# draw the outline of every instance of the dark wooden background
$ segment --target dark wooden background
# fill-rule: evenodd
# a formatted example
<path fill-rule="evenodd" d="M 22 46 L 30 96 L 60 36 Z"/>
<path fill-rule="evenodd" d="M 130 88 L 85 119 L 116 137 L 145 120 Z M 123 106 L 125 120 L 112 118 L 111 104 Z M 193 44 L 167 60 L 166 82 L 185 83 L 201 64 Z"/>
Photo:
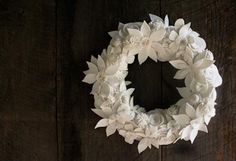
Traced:
<path fill-rule="evenodd" d="M 236 0 L 231 0 L 118 0 L 0 0 L 0 161 L 236 161 Z M 176 144 L 162 147 L 158 150 L 154 148 L 138 155 L 137 148 L 137 143 L 130 145 L 126 144 L 118 134 L 106 138 L 104 129 L 93 130 L 99 118 L 89 109 L 93 107 L 93 99 L 89 92 L 92 87 L 81 82 L 84 76 L 82 72 L 87 68 L 85 62 L 90 59 L 91 54 L 96 55 L 101 53 L 102 49 L 106 47 L 110 39 L 106 32 L 116 29 L 118 22 L 124 22 L 148 20 L 148 12 L 164 17 L 167 13 L 172 24 L 177 18 L 182 17 L 187 21 L 191 21 L 193 29 L 199 32 L 206 41 L 208 48 L 214 52 L 216 62 L 223 79 L 223 84 L 217 89 L 218 94 L 216 115 L 209 124 L 209 134 L 200 133 L 192 146 L 189 142 L 180 141 Z M 139 67 L 137 61 L 130 66 L 130 73 L 127 78 L 134 82 L 132 86 L 136 88 L 135 94 L 135 102 L 146 107 L 150 110 L 156 107 L 166 108 L 180 98 L 175 88 L 184 83 L 171 79 L 176 71 L 167 63 L 155 63 L 149 60 Z"/>

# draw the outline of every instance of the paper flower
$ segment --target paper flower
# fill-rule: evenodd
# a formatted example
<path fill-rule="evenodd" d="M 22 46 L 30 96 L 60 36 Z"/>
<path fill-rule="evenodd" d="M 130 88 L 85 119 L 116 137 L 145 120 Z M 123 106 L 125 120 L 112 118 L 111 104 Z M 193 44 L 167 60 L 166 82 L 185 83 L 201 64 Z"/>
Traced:
<path fill-rule="evenodd" d="M 180 139 L 189 140 L 193 143 L 199 131 L 207 132 L 207 125 L 211 118 L 215 116 L 216 88 L 223 82 L 217 68 L 214 64 L 215 61 L 212 53 L 206 49 L 206 44 L 204 40 L 200 38 L 198 33 L 194 31 L 190 28 L 190 23 L 185 24 L 184 19 L 178 19 L 173 26 L 169 25 L 169 20 L 167 15 L 163 21 L 160 17 L 150 14 L 151 23 L 141 22 L 130 23 L 124 24 L 120 23 L 117 31 L 108 32 L 112 39 L 107 47 L 98 58 L 92 57 L 91 62 L 87 62 L 89 69 L 83 73 L 86 75 L 82 81 L 93 85 L 91 93 L 95 99 L 92 111 L 101 117 L 95 128 L 105 127 L 107 137 L 118 131 L 120 135 L 124 137 L 126 143 L 133 144 L 135 140 L 139 141 L 138 146 L 139 153 L 143 152 L 145 149 L 153 147 L 159 148 L 160 145 L 165 145 L 173 143 Z M 148 57 L 155 61 L 168 61 L 177 71 L 174 77 L 176 79 L 183 79 L 185 83 L 185 87 L 177 88 L 182 98 L 169 108 L 165 110 L 157 109 L 150 111 L 145 111 L 145 108 L 138 105 L 134 105 L 134 99 L 132 96 L 134 89 L 126 86 L 131 83 L 125 79 L 128 73 L 128 64 L 132 64 L 136 54 L 141 65 Z"/>

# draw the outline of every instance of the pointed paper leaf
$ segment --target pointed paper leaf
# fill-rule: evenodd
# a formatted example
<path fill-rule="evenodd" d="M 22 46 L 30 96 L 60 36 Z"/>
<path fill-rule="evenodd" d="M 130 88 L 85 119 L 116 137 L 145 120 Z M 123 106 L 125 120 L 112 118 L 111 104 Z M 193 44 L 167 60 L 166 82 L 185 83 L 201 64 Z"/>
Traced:
<path fill-rule="evenodd" d="M 183 19 L 181 18 L 179 19 L 177 19 L 174 26 L 175 26 L 175 30 L 177 30 L 182 27 L 185 23 Z"/>
<path fill-rule="evenodd" d="M 196 112 L 194 108 L 188 103 L 186 103 L 186 113 L 189 117 L 193 119 L 194 118 L 196 117 Z"/>
<path fill-rule="evenodd" d="M 186 115 L 184 114 L 180 114 L 178 115 L 174 115 L 172 116 L 177 123 L 183 125 L 188 124 L 190 122 L 190 118 Z"/>
<path fill-rule="evenodd" d="M 141 64 L 146 61 L 147 57 L 148 59 L 148 54 L 146 53 L 140 53 L 139 52 L 138 57 L 139 64 Z"/>
<path fill-rule="evenodd" d="M 169 39 L 173 41 L 177 38 L 178 35 L 176 31 L 173 30 L 173 32 L 172 30 L 169 36 Z"/>
<path fill-rule="evenodd" d="M 153 48 L 149 48 L 148 52 L 147 50 L 148 53 L 147 53 L 150 58 L 156 62 L 157 62 L 157 55 Z"/>
<path fill-rule="evenodd" d="M 89 84 L 93 84 L 96 80 L 96 74 L 87 74 L 82 81 L 85 82 Z"/>
<path fill-rule="evenodd" d="M 208 130 L 206 125 L 205 124 L 201 124 L 199 128 L 199 130 L 204 132 L 208 133 Z"/>
<path fill-rule="evenodd" d="M 166 15 L 164 20 L 164 24 L 165 28 L 169 26 L 169 20 L 168 15 Z"/>
<path fill-rule="evenodd" d="M 185 61 L 181 60 L 172 60 L 174 61 L 170 61 L 170 64 L 177 69 L 184 69 L 188 67 L 188 66 Z"/>
<path fill-rule="evenodd" d="M 95 129 L 101 127 L 106 127 L 108 124 L 108 119 L 102 119 L 96 124 Z"/>
<path fill-rule="evenodd" d="M 141 32 L 142 32 L 144 36 L 149 36 L 151 31 L 150 27 L 149 26 L 146 22 L 147 21 L 144 21 L 141 27 Z"/>
<path fill-rule="evenodd" d="M 89 69 L 89 73 L 97 74 L 98 72 L 97 66 L 94 64 L 90 62 L 87 62 Z"/>
<path fill-rule="evenodd" d="M 153 14 L 149 14 L 149 16 L 152 22 L 160 21 L 161 23 L 163 20 L 161 18 Z"/>
<path fill-rule="evenodd" d="M 96 109 L 91 109 L 94 113 L 103 118 L 106 118 L 108 116 L 100 109 L 98 109 L 94 108 Z"/>
<path fill-rule="evenodd" d="M 185 69 L 180 69 L 182 70 L 178 70 L 175 75 L 174 78 L 175 79 L 184 79 L 189 72 L 189 71 Z"/>
<path fill-rule="evenodd" d="M 116 132 L 116 128 L 114 123 L 113 123 L 109 125 L 108 125 L 106 129 L 106 133 L 107 137 L 115 133 Z"/>
<path fill-rule="evenodd" d="M 187 139 L 189 137 L 192 130 L 192 127 L 190 126 L 188 126 L 184 128 L 181 133 L 181 139 Z"/>
<path fill-rule="evenodd" d="M 99 71 L 103 71 L 101 70 L 105 69 L 105 63 L 101 56 L 99 54 L 98 57 L 97 63 Z"/>
<path fill-rule="evenodd" d="M 180 28 L 179 35 L 183 36 L 184 37 L 189 34 L 189 31 L 191 23 L 187 23 L 189 24 L 184 25 Z"/>
<path fill-rule="evenodd" d="M 148 143 L 146 139 L 145 138 L 141 140 L 138 145 L 138 152 L 140 153 L 144 151 L 148 146 Z"/>
<path fill-rule="evenodd" d="M 105 72 L 107 75 L 113 75 L 118 71 L 119 65 L 117 64 L 112 65 L 108 66 Z"/>
<path fill-rule="evenodd" d="M 198 130 L 194 129 L 194 131 L 193 129 L 190 135 L 190 139 L 191 143 L 193 143 L 198 133 Z"/>
<path fill-rule="evenodd" d="M 190 88 L 183 87 L 181 88 L 177 88 L 177 89 L 179 93 L 183 98 L 187 98 L 192 94 L 190 90 L 188 89 Z"/>
<path fill-rule="evenodd" d="M 129 34 L 132 36 L 138 37 L 142 37 L 142 33 L 138 30 L 137 29 L 133 29 L 129 28 L 130 29 L 127 29 Z"/>
<path fill-rule="evenodd" d="M 119 34 L 118 31 L 111 31 L 107 33 L 112 37 L 112 38 L 118 35 Z"/>
<path fill-rule="evenodd" d="M 160 28 L 160 29 L 156 31 L 151 34 L 150 39 L 152 41 L 156 41 L 156 42 L 160 41 L 164 38 L 166 31 L 164 28 Z"/>

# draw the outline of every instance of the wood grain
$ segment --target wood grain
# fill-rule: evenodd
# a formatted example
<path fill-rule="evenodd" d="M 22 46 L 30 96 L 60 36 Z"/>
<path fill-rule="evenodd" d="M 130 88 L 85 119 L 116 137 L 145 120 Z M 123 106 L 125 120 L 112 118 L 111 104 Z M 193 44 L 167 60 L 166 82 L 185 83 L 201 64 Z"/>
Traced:
<path fill-rule="evenodd" d="M 56 65 L 55 58 L 55 9 L 55 5 L 54 1 L 29 1 L 25 0 L 13 1 L 14 0 L 6 1 L 0 1 L 0 91 L 0 161 L 57 161 L 57 144 L 56 121 L 56 117 L 55 113 L 56 109 L 55 102 L 56 98 L 55 69 Z"/>
<path fill-rule="evenodd" d="M 178 18 L 182 17 L 188 21 L 192 22 L 192 28 L 199 32 L 204 39 L 206 40 L 208 48 L 213 51 L 216 61 L 216 63 L 223 78 L 223 85 L 217 89 L 218 95 L 217 101 L 218 105 L 216 107 L 216 116 L 211 121 L 208 127 L 209 132 L 208 134 L 200 133 L 192 145 L 188 142 L 180 141 L 176 144 L 163 147 L 162 160 L 165 161 L 236 161 L 236 126 L 234 123 L 236 120 L 235 113 L 236 115 L 235 92 L 236 76 L 234 73 L 236 69 L 235 63 L 236 57 L 235 52 L 236 38 L 236 34 L 235 30 L 236 26 L 236 3 L 232 0 L 215 0 L 205 1 L 201 0 L 197 1 L 183 0 L 178 1 L 170 0 L 166 0 L 161 3 L 162 16 L 168 13 L 172 23 Z M 168 75 L 163 75 L 163 95 L 164 101 L 170 94 L 173 91 L 176 83 L 171 84 L 172 90 L 164 85 L 170 82 Z M 169 66 L 163 66 L 164 70 L 169 70 Z M 178 96 L 176 93 L 173 97 Z"/>
<path fill-rule="evenodd" d="M 236 0 L 231 0 L 138 0 L 134 1 L 128 0 L 49 0 L 34 1 L 20 0 L 16 1 L 10 0 L 0 0 L 0 117 L 0 161 L 135 161 L 236 161 L 236 103 L 236 71 Z M 164 17 L 168 13 L 171 25 L 178 17 L 183 17 L 187 22 L 191 21 L 193 29 L 199 32 L 206 41 L 208 48 L 214 52 L 217 65 L 223 78 L 223 85 L 217 89 L 218 93 L 217 104 L 217 113 L 209 125 L 209 134 L 199 133 L 193 145 L 188 142 L 181 141 L 173 145 L 163 146 L 158 150 L 154 148 L 138 155 L 136 142 L 132 145 L 127 144 L 117 133 L 107 138 L 103 128 L 94 130 L 94 126 L 100 118 L 89 109 L 93 107 L 94 100 L 90 94 L 91 86 L 81 82 L 84 76 L 82 72 L 87 69 L 86 62 L 92 54 L 96 56 L 108 45 L 110 38 L 106 32 L 117 29 L 118 22 L 127 22 L 148 20 L 148 12 Z M 129 74 L 127 79 L 133 82 L 135 102 L 149 110 L 156 108 L 167 108 L 180 98 L 175 86 L 183 86 L 183 81 L 172 80 L 176 71 L 167 63 L 157 63 L 149 60 L 139 67 L 137 60 L 129 68 Z"/>
<path fill-rule="evenodd" d="M 137 142 L 133 145 L 129 145 L 117 134 L 113 135 L 108 138 L 105 135 L 105 129 L 94 130 L 94 127 L 99 118 L 89 109 L 93 107 L 94 100 L 89 93 L 92 87 L 81 82 L 84 76 L 82 72 L 87 69 L 85 62 L 90 59 L 91 55 L 97 56 L 108 44 L 111 39 L 106 32 L 117 29 L 118 22 L 143 21 L 144 19 L 148 20 L 148 12 L 159 14 L 159 2 L 154 0 L 143 1 L 139 0 L 134 2 L 126 0 L 122 1 L 112 1 L 108 0 L 100 1 L 96 1 L 78 0 L 78 1 L 59 3 L 59 12 L 63 14 L 58 14 L 60 21 L 58 25 L 61 31 L 70 31 L 66 35 L 58 37 L 59 43 L 67 48 L 59 47 L 59 51 L 63 56 L 63 61 L 67 61 L 66 66 L 62 71 L 66 71 L 63 76 L 64 95 L 64 104 L 61 109 L 61 123 L 62 129 L 60 129 L 62 138 L 60 143 L 62 154 L 60 157 L 61 160 L 106 161 L 135 160 L 160 160 L 160 151 L 155 150 L 147 151 L 139 155 L 137 151 Z M 160 65 L 150 61 L 143 64 L 141 69 L 136 60 L 136 62 L 130 66 L 130 73 L 127 79 L 136 82 L 131 86 L 136 87 L 135 95 L 136 101 L 144 106 L 151 105 L 148 109 L 153 109 L 161 104 L 161 70 Z M 133 155 L 127 155 L 128 150 Z M 144 86 L 143 82 L 148 84 Z M 132 6 L 132 10 L 128 9 Z M 70 7 L 74 6 L 72 10 Z"/>

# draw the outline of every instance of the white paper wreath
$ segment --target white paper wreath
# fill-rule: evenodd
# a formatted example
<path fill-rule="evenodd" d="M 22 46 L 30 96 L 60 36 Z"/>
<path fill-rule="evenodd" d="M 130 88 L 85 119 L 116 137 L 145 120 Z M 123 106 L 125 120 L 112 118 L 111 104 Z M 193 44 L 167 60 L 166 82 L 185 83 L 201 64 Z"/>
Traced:
<path fill-rule="evenodd" d="M 94 85 L 91 92 L 94 96 L 95 102 L 95 108 L 91 110 L 102 118 L 97 124 L 95 128 L 102 127 L 106 127 L 106 135 L 109 136 L 118 131 L 120 135 L 124 137 L 127 143 L 132 144 L 135 140 L 139 140 L 138 149 L 139 153 L 152 146 L 157 148 L 161 145 L 165 145 L 174 143 L 179 139 L 189 140 L 193 142 L 199 131 L 207 132 L 207 125 L 211 119 L 215 114 L 216 87 L 222 84 L 222 79 L 214 62 L 213 54 L 206 49 L 206 43 L 198 34 L 190 28 L 190 23 L 185 24 L 184 19 L 178 19 L 173 26 L 169 25 L 168 17 L 166 16 L 164 22 L 160 17 L 150 14 L 151 23 L 141 22 L 129 23 L 125 24 L 119 23 L 118 31 L 108 32 L 112 38 L 109 45 L 97 58 L 91 56 L 91 62 L 87 62 L 89 69 L 84 72 L 86 76 L 82 81 Z M 182 97 L 178 102 L 167 109 L 157 109 L 146 112 L 144 108 L 134 104 L 131 94 L 135 90 L 126 86 L 132 82 L 124 80 L 128 73 L 128 64 L 133 64 L 136 53 L 138 56 L 138 60 L 141 65 L 148 57 L 155 61 L 168 61 L 172 66 L 178 70 L 174 77 L 176 79 L 184 79 L 186 87 L 176 88 Z"/>

